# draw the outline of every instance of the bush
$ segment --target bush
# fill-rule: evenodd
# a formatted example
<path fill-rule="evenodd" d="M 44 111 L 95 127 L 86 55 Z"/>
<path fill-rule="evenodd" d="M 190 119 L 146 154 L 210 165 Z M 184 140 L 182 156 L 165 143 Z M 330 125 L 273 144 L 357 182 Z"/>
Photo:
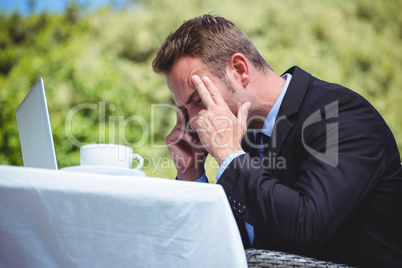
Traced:
<path fill-rule="evenodd" d="M 370 100 L 383 116 L 393 131 L 400 149 L 402 149 L 402 125 L 399 116 L 402 112 L 402 98 L 398 88 L 402 83 L 402 52 L 400 45 L 402 36 L 401 1 L 356 0 L 347 2 L 313 0 L 307 3 L 291 0 L 269 2 L 257 0 L 252 3 L 237 0 L 225 1 L 199 1 L 193 2 L 152 0 L 154 1 L 138 1 L 118 11 L 105 7 L 88 14 L 72 5 L 62 14 L 33 14 L 27 17 L 13 14 L 0 13 L 0 144 L 0 164 L 23 165 L 14 110 L 39 77 L 44 78 L 58 162 L 60 167 L 79 165 L 79 145 L 92 142 L 107 142 L 126 143 L 147 158 L 145 171 L 148 176 L 175 177 L 175 169 L 164 146 L 164 139 L 175 123 L 174 111 L 170 106 L 173 102 L 163 77 L 153 74 L 151 63 L 157 49 L 169 33 L 177 28 L 183 21 L 212 11 L 233 21 L 249 35 L 263 56 L 278 74 L 297 64 L 319 78 L 344 85 L 358 92 Z M 208 170 L 209 177 L 215 177 L 216 165 Z M 72 110 L 76 112 L 70 124 L 66 121 Z M 164 108 L 157 104 L 167 104 Z"/>

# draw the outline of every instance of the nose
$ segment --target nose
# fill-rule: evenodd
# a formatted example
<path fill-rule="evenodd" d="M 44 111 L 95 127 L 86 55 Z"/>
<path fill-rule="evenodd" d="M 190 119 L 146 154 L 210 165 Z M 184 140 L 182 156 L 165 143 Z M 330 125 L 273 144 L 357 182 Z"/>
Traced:
<path fill-rule="evenodd" d="M 195 130 L 195 122 L 197 119 L 197 117 L 191 117 L 189 122 L 190 124 L 189 125 L 191 129 Z"/>
<path fill-rule="evenodd" d="M 195 130 L 195 125 L 194 127 L 195 122 L 198 118 L 198 111 L 191 110 L 193 111 L 188 110 L 189 118 L 189 124 L 191 129 Z"/>

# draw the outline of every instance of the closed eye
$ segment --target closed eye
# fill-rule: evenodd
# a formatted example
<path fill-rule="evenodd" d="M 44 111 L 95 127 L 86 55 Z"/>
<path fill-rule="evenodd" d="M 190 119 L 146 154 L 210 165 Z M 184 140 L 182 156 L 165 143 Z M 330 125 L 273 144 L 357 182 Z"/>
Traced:
<path fill-rule="evenodd" d="M 201 101 L 201 98 L 199 98 L 193 101 L 195 102 L 193 103 L 197 104 L 201 103 L 202 99 Z"/>

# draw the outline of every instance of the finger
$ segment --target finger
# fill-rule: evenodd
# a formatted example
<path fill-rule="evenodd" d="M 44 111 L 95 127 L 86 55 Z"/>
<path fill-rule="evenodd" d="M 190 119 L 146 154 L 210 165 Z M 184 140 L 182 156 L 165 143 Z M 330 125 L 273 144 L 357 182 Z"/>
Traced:
<path fill-rule="evenodd" d="M 192 78 L 193 85 L 194 85 L 203 103 L 207 109 L 208 109 L 214 105 L 215 105 L 215 103 L 209 91 L 204 84 L 201 79 L 198 75 L 193 75 Z"/>
<path fill-rule="evenodd" d="M 173 128 L 173 129 L 166 137 L 166 144 L 169 148 L 169 146 L 177 144 L 182 138 L 184 135 L 184 131 L 182 131 L 182 130 L 179 124 Z"/>
<path fill-rule="evenodd" d="M 211 115 L 209 114 L 204 110 L 202 111 L 200 111 L 198 115 L 199 115 L 197 119 L 194 121 L 194 125 L 195 129 L 199 135 L 199 131 L 208 130 L 212 129 L 211 128 L 211 124 L 210 119 L 211 121 Z"/>
<path fill-rule="evenodd" d="M 199 142 L 197 135 L 190 133 L 189 133 L 185 131 L 179 127 L 174 128 L 172 131 L 166 138 L 166 143 L 168 147 L 174 145 L 175 145 L 180 141 L 182 140 L 186 142 L 192 144 L 190 143 L 198 144 Z"/>
<path fill-rule="evenodd" d="M 237 115 L 238 123 L 241 127 L 241 128 L 244 132 L 247 128 L 247 123 L 248 115 L 250 110 L 251 104 L 250 102 L 245 102 L 247 103 L 242 104 L 238 111 L 238 117 Z"/>
<path fill-rule="evenodd" d="M 210 78 L 206 76 L 204 76 L 203 75 L 202 80 L 204 84 L 208 90 L 211 96 L 215 103 L 219 105 L 223 104 L 227 104 L 226 103 L 223 98 L 223 97 L 220 92 Z"/>

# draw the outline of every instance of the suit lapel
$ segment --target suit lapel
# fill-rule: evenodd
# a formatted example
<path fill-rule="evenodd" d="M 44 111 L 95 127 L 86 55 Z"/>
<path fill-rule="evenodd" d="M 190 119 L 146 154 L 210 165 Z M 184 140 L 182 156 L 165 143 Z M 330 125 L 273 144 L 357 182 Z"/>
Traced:
<path fill-rule="evenodd" d="M 291 74 L 292 78 L 288 88 L 281 105 L 275 124 L 272 134 L 271 140 L 269 145 L 269 151 L 270 151 L 279 155 L 287 137 L 290 131 L 297 116 L 296 116 L 299 110 L 307 90 L 307 89 L 311 76 L 310 74 L 295 66 L 285 72 Z"/>

